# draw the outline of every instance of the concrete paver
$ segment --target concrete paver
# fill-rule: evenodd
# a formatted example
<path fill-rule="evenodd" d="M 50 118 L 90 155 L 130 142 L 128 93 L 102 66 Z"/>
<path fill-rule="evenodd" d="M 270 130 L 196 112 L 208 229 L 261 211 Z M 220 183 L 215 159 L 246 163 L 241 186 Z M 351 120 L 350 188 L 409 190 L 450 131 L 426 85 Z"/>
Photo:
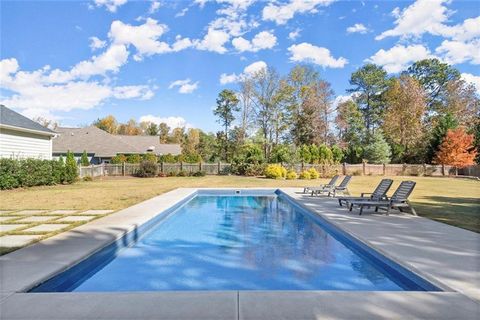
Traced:
<path fill-rule="evenodd" d="M 78 215 L 80 216 L 69 216 L 63 217 L 55 221 L 58 222 L 72 222 L 85 221 L 89 221 L 95 218 L 94 216 L 82 216 Z"/>
<path fill-rule="evenodd" d="M 17 220 L 17 221 L 22 223 L 35 222 L 43 222 L 56 219 L 60 217 L 61 216 L 30 216 Z"/>
<path fill-rule="evenodd" d="M 0 224 L 0 232 L 6 232 L 11 231 L 22 228 L 27 226 L 27 224 Z"/>
<path fill-rule="evenodd" d="M 89 210 L 81 212 L 81 214 L 94 215 L 100 215 L 112 213 L 115 210 Z"/>
<path fill-rule="evenodd" d="M 69 224 L 42 224 L 37 226 L 23 230 L 23 231 L 28 232 L 48 232 L 57 231 L 65 228 L 69 226 Z"/>
<path fill-rule="evenodd" d="M 41 237 L 41 235 L 8 235 L 4 236 L 0 236 L 0 247 L 20 247 L 25 245 L 32 241 L 37 239 Z"/>
<path fill-rule="evenodd" d="M 21 210 L 23 211 L 19 211 L 15 212 L 15 215 L 31 215 L 40 214 L 46 212 L 46 210 Z"/>

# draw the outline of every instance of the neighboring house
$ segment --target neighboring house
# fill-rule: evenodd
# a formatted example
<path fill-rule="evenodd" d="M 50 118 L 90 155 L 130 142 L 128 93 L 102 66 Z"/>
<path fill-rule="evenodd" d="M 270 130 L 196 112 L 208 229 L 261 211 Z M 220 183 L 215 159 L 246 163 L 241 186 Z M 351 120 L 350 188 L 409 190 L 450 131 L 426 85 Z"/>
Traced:
<path fill-rule="evenodd" d="M 58 158 L 61 156 L 65 157 L 67 152 L 71 150 L 74 154 L 78 161 L 85 150 L 91 164 L 109 163 L 113 157 L 119 154 L 136 154 L 153 153 L 157 155 L 169 154 L 176 155 L 181 154 L 181 147 L 177 144 L 160 144 L 158 136 L 135 136 L 113 135 L 93 126 L 82 128 L 69 128 L 61 127 L 57 128 L 58 135 L 53 141 L 53 157 Z"/>
<path fill-rule="evenodd" d="M 52 159 L 52 139 L 57 133 L 24 116 L 0 104 L 0 158 L 21 158 L 19 159 L 30 158 L 45 159 L 49 160 Z"/>

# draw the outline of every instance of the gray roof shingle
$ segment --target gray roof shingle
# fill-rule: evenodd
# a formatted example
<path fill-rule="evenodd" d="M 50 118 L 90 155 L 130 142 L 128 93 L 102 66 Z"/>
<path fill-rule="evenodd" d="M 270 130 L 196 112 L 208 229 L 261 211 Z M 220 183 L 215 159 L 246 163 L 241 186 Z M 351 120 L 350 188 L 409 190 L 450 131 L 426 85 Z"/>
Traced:
<path fill-rule="evenodd" d="M 0 125 L 3 125 L 11 127 L 21 128 L 29 130 L 44 132 L 44 133 L 54 135 L 55 132 L 24 116 L 8 108 L 3 105 L 0 105 Z"/>
<path fill-rule="evenodd" d="M 111 157 L 117 154 L 125 154 L 146 153 L 152 146 L 154 154 L 165 154 L 169 153 L 176 154 L 181 154 L 181 149 L 179 144 L 160 144 L 158 136 L 134 136 L 112 135 L 94 126 L 83 128 L 67 128 L 61 127 L 57 128 L 58 136 L 53 141 L 53 153 L 65 153 L 69 151 L 76 153 L 81 153 L 85 150 L 88 153 L 94 154 L 99 157 Z"/>

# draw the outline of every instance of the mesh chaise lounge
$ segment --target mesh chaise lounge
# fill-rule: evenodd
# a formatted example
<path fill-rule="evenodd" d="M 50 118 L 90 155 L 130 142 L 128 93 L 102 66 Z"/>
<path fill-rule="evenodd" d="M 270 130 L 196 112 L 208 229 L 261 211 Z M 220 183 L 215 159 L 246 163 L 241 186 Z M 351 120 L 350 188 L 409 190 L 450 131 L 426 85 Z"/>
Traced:
<path fill-rule="evenodd" d="M 416 184 L 414 181 L 402 181 L 400 185 L 394 193 L 391 198 L 383 200 L 359 200 L 349 201 L 349 211 L 352 211 L 353 206 L 359 206 L 360 210 L 359 215 L 361 215 L 364 207 L 375 207 L 375 212 L 377 212 L 379 208 L 386 208 L 386 214 L 390 214 L 390 210 L 396 208 L 403 212 L 403 208 L 409 208 L 413 215 L 417 215 L 414 209 L 408 201 L 408 197 L 412 192 Z"/>
<path fill-rule="evenodd" d="M 349 201 L 364 200 L 377 200 L 377 201 L 386 199 L 386 195 L 391 186 L 394 180 L 390 179 L 382 179 L 375 189 L 372 193 L 361 193 L 361 197 L 340 197 L 338 198 L 339 204 L 341 207 L 344 203 L 348 204 Z M 368 197 L 366 196 L 369 195 Z"/>
<path fill-rule="evenodd" d="M 337 192 L 346 193 L 348 194 L 348 185 L 352 177 L 347 175 L 348 176 L 345 176 L 343 180 L 338 186 L 332 185 L 326 186 L 322 188 L 312 188 L 310 189 L 311 193 L 312 196 L 321 194 L 322 193 L 327 193 L 328 191 L 328 196 L 330 196 L 333 192 L 333 196 L 336 196 Z"/>
<path fill-rule="evenodd" d="M 335 184 L 339 177 L 340 176 L 336 175 L 326 184 L 323 184 L 317 187 L 304 187 L 304 189 L 303 193 L 305 193 L 309 192 L 313 189 L 322 189 L 330 187 L 335 186 Z"/>

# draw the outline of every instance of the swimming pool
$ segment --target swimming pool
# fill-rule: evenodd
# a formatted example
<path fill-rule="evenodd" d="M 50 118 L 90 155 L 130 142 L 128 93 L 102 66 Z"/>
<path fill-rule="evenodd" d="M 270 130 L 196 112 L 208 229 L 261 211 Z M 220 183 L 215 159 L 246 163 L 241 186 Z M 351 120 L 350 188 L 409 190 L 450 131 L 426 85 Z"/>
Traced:
<path fill-rule="evenodd" d="M 155 218 L 124 239 L 125 248 L 120 248 L 116 242 L 73 267 L 35 288 L 31 292 L 73 291 L 80 292 L 153 291 L 184 290 L 313 290 L 426 291 L 438 291 L 435 286 L 371 249 L 316 215 L 301 207 L 280 191 L 244 191 L 237 193 L 233 191 L 200 191 Z"/>

